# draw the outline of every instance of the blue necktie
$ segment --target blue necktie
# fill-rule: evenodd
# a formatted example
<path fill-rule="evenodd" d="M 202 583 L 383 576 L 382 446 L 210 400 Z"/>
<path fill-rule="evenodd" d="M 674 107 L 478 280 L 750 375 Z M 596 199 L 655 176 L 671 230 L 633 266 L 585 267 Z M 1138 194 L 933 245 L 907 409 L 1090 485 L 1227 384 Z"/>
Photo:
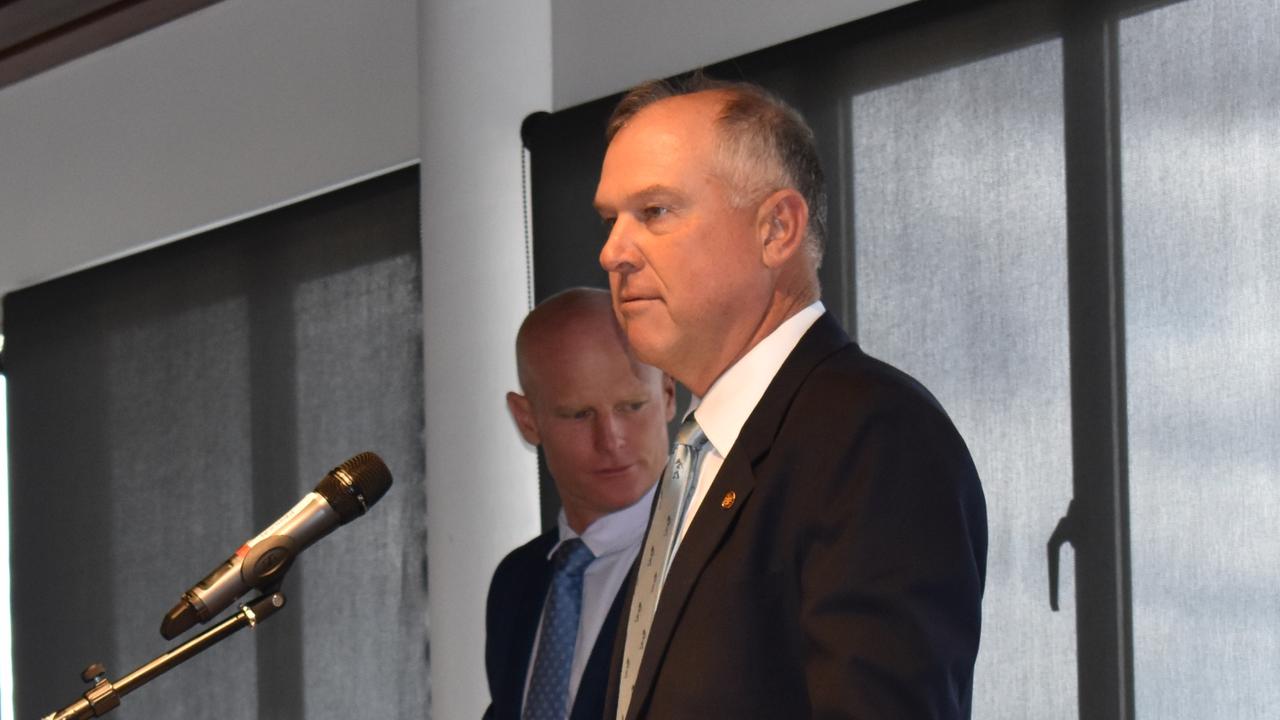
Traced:
<path fill-rule="evenodd" d="M 594 556 L 580 538 L 573 538 L 561 544 L 552 557 L 553 576 L 543 612 L 541 632 L 523 714 L 523 720 L 566 720 L 570 706 L 569 691 L 569 680 L 581 612 L 583 577 L 586 567 L 594 560 Z"/>

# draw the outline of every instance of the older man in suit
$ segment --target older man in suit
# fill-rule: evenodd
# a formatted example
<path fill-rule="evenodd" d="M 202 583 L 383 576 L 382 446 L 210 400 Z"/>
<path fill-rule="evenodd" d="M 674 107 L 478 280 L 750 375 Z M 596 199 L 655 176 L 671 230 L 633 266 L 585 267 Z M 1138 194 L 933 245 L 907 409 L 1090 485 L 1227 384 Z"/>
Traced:
<path fill-rule="evenodd" d="M 509 554 L 497 568 L 490 589 L 487 612 L 486 663 L 492 700 L 485 717 L 494 720 L 600 720 L 611 652 L 621 610 L 619 589 L 637 554 L 646 525 L 655 484 L 667 459 L 667 423 L 674 416 L 674 384 L 667 375 L 634 359 L 612 314 L 608 292 L 578 287 L 545 300 L 527 316 L 517 336 L 517 360 L 522 393 L 508 393 L 508 407 L 524 440 L 542 448 L 562 505 L 556 527 Z"/>
<path fill-rule="evenodd" d="M 638 357 L 666 371 L 693 391 L 694 411 L 681 430 L 671 471 L 663 477 L 616 650 L 606 717 L 627 720 L 643 718 L 966 718 L 970 715 L 973 668 L 979 640 L 987 538 L 984 497 L 967 448 L 937 401 L 913 378 L 863 353 L 824 309 L 817 274 L 822 252 L 826 192 L 811 131 L 796 112 L 757 86 L 703 82 L 692 89 L 651 82 L 628 93 L 615 111 L 594 204 L 609 229 L 599 260 L 609 275 L 615 312 Z"/>

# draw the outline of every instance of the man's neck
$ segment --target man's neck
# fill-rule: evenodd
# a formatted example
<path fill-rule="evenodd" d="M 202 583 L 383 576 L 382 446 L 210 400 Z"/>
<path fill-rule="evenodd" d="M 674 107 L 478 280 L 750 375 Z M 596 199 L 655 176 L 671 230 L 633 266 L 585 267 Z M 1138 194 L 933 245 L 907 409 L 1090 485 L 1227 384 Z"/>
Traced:
<path fill-rule="evenodd" d="M 697 369 L 690 373 L 685 373 L 689 377 L 673 376 L 690 390 L 696 396 L 702 397 L 719 377 L 790 318 L 817 300 L 817 292 L 808 292 L 801 294 L 788 294 L 776 292 L 773 300 L 753 329 L 745 342 L 737 344 L 737 350 L 734 354 L 719 356 L 706 367 Z"/>

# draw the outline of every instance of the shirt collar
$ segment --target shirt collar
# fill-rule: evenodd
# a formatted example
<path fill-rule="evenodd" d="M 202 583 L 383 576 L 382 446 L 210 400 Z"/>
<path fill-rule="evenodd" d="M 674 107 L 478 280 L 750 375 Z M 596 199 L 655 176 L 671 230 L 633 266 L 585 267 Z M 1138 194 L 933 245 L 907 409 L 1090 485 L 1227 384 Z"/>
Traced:
<path fill-rule="evenodd" d="M 570 539 L 580 537 L 596 559 L 626 550 L 641 540 L 646 529 L 657 482 L 645 494 L 631 506 L 599 518 L 588 526 L 580 536 L 569 526 L 563 508 L 558 514 L 557 522 L 560 538 L 547 554 L 549 560 L 561 544 Z"/>
<path fill-rule="evenodd" d="M 825 311 L 824 303 L 817 301 L 793 315 L 752 348 L 717 379 L 702 398 L 693 397 L 690 408 L 690 414 L 696 409 L 697 421 L 717 453 L 723 458 L 728 455 L 743 426 L 781 366 L 805 333 Z"/>

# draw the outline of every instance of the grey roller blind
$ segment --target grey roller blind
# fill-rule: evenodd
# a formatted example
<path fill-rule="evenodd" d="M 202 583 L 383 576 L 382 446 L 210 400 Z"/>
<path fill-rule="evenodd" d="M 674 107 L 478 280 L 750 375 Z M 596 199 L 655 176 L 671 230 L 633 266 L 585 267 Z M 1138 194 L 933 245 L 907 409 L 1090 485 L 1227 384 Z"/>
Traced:
<path fill-rule="evenodd" d="M 1129 398 L 1130 480 L 1132 511 L 1136 709 L 1141 718 L 1276 718 L 1280 702 L 1280 445 L 1280 7 L 1274 0 L 1192 0 L 1132 16 L 1120 23 Z"/>
<path fill-rule="evenodd" d="M 160 619 L 181 593 L 309 490 L 327 470 L 358 451 L 373 450 L 388 463 L 396 482 L 379 504 L 302 555 L 285 580 L 286 609 L 253 631 L 244 631 L 127 697 L 113 718 L 287 718 L 425 717 L 428 688 L 422 418 L 421 304 L 417 169 L 410 168 L 145 253 L 11 294 L 5 300 L 11 467 L 15 689 L 18 717 L 36 717 L 68 703 L 83 691 L 78 672 L 91 661 L 103 661 L 113 680 L 172 646 L 158 635 Z"/>
<path fill-rule="evenodd" d="M 1077 718 L 1075 618 L 1069 556 L 1064 577 L 1064 613 L 1051 613 L 1044 586 L 1045 539 L 1072 497 L 1068 327 L 1061 42 L 1052 39 L 855 94 L 851 101 L 851 153 L 858 337 L 864 348 L 917 376 L 937 395 L 971 448 L 987 497 L 990 544 L 981 649 L 975 671 L 973 718 Z M 938 38 L 909 37 L 875 49 L 924 56 Z M 983 27 L 960 28 L 946 39 L 956 45 Z"/>

